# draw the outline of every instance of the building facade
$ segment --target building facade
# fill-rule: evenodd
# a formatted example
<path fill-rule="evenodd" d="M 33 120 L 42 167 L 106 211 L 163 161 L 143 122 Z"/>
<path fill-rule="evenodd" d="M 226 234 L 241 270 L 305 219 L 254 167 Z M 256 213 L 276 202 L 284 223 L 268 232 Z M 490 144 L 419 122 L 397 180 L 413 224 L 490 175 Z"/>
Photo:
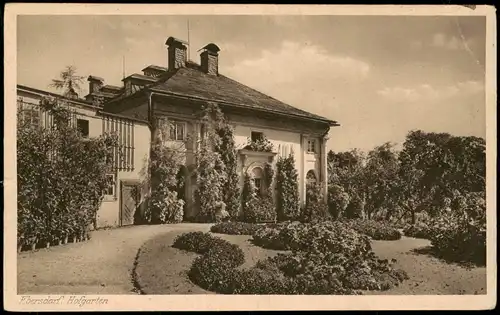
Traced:
<path fill-rule="evenodd" d="M 218 70 L 220 48 L 213 44 L 208 44 L 202 50 L 199 64 L 186 59 L 187 42 L 171 37 L 167 41 L 167 67 L 151 65 L 143 69 L 141 74 L 133 74 L 123 79 L 123 87 L 106 85 L 101 77 L 89 76 L 89 94 L 82 99 L 68 101 L 75 110 L 75 124 L 87 130 L 88 136 L 97 136 L 112 128 L 124 139 L 124 145 L 133 150 L 128 166 L 118 167 L 115 176 L 115 185 L 109 189 L 99 213 L 98 225 L 130 225 L 130 214 L 140 209 L 147 196 L 146 186 L 140 183 L 146 178 L 147 162 L 152 139 L 157 136 L 156 121 L 168 120 L 170 128 L 166 141 L 185 153 L 184 196 L 186 203 L 185 218 L 193 217 L 197 210 L 193 199 L 196 183 L 190 172 L 194 167 L 197 139 L 203 137 L 204 131 L 198 114 L 203 106 L 210 102 L 219 106 L 234 129 L 234 137 L 238 151 L 238 172 L 243 186 L 244 173 L 251 173 L 257 188 L 261 186 L 266 162 L 274 164 L 279 156 L 285 157 L 293 153 L 298 174 L 300 201 L 304 204 L 307 182 L 324 183 L 326 198 L 327 166 L 327 144 L 329 130 L 333 126 L 338 126 L 337 122 L 290 106 L 220 74 Z M 35 103 L 45 94 L 49 93 L 25 87 L 18 86 L 18 96 L 23 99 L 17 104 L 22 107 L 26 103 Z M 274 148 L 269 153 L 247 149 L 249 142 L 268 139 Z M 142 188 L 133 206 L 129 201 L 130 188 L 135 185 Z"/>

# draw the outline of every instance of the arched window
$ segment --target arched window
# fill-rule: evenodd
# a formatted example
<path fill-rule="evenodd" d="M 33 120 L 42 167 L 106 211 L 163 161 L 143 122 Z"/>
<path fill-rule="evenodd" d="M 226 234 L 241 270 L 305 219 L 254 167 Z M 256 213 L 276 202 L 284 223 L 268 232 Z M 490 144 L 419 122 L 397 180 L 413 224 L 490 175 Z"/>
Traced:
<path fill-rule="evenodd" d="M 252 171 L 254 185 L 256 190 L 256 194 L 257 192 L 260 196 L 261 191 L 262 193 L 263 185 L 263 170 L 259 167 L 254 167 Z"/>
<path fill-rule="evenodd" d="M 313 170 L 309 170 L 306 175 L 306 180 L 307 186 L 311 186 L 315 185 L 317 181 L 315 173 Z"/>

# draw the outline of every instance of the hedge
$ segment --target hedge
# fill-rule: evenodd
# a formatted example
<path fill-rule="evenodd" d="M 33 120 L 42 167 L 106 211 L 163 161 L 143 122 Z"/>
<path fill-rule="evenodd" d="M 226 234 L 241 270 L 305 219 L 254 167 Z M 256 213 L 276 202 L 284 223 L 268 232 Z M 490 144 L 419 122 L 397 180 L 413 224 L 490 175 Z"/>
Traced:
<path fill-rule="evenodd" d="M 193 251 L 202 254 L 193 263 L 188 273 L 190 280 L 204 289 L 225 294 L 361 294 L 361 290 L 387 290 L 408 278 L 405 271 L 394 269 L 390 261 L 377 259 L 371 249 L 368 237 L 340 224 L 332 223 L 309 226 L 298 223 L 293 223 L 284 227 L 285 233 L 280 233 L 283 247 L 295 249 L 291 254 L 282 254 L 260 261 L 251 269 L 239 269 L 244 261 L 243 253 L 239 247 L 207 233 L 193 232 L 179 236 L 174 243 L 174 247 Z"/>
<path fill-rule="evenodd" d="M 243 222 L 222 222 L 211 227 L 211 232 L 216 233 L 234 235 L 253 235 L 257 231 L 263 227 L 263 225 L 256 224 Z"/>

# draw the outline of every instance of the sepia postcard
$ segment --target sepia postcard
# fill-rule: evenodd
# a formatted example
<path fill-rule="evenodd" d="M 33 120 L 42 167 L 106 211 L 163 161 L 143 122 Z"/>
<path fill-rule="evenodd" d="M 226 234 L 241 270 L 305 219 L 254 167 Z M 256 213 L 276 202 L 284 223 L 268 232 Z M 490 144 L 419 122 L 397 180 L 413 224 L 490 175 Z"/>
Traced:
<path fill-rule="evenodd" d="M 377 310 L 482 310 L 496 307 L 496 20 L 494 7 L 469 5 L 399 6 L 358 5 L 21 4 L 5 6 L 4 193 L 4 297 L 6 311 L 44 311 Z"/>

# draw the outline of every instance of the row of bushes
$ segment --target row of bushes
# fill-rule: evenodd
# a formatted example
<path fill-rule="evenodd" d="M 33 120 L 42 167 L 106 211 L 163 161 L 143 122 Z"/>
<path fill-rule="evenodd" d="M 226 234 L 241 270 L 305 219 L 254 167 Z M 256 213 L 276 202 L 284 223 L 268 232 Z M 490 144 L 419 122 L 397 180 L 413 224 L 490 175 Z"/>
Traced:
<path fill-rule="evenodd" d="M 342 220 L 342 222 L 358 232 L 367 235 L 375 240 L 398 240 L 402 238 L 402 233 L 397 229 L 390 224 L 386 222 L 382 221 L 369 220 L 357 219 L 352 220 Z"/>
<path fill-rule="evenodd" d="M 103 198 L 103 191 L 110 185 L 110 180 L 106 175 L 113 171 L 111 161 L 117 163 L 121 155 L 117 147 L 117 137 L 110 135 L 86 140 L 71 123 L 72 113 L 56 100 L 43 98 L 39 109 L 51 116 L 54 128 L 43 128 L 31 125 L 28 121 L 23 121 L 21 111 L 18 115 L 17 138 L 17 176 L 18 184 L 17 207 L 17 239 L 18 251 L 27 248 L 46 247 L 74 241 L 82 241 L 89 238 L 89 231 L 95 223 L 97 211 Z"/>
<path fill-rule="evenodd" d="M 258 243 L 260 240 L 259 235 L 266 235 L 266 233 L 273 233 L 280 229 L 281 231 L 285 231 L 284 227 L 295 224 L 296 225 L 301 223 L 298 222 L 292 223 L 290 221 L 274 224 L 256 224 L 241 222 L 225 222 L 213 225 L 210 232 L 217 233 L 235 235 L 256 235 L 257 241 Z M 403 236 L 401 232 L 385 222 L 369 220 L 356 219 L 354 220 L 340 220 L 341 224 L 353 229 L 359 233 L 366 235 L 375 240 L 399 240 Z M 309 225 L 314 225 L 312 221 Z"/>
<path fill-rule="evenodd" d="M 232 235 L 252 235 L 264 226 L 264 225 L 242 222 L 221 222 L 211 227 L 211 232 L 216 233 Z"/>
<path fill-rule="evenodd" d="M 250 269 L 237 269 L 244 261 L 243 253 L 240 248 L 208 233 L 195 232 L 183 234 L 175 240 L 173 247 L 203 254 L 195 260 L 188 274 L 191 280 L 202 288 L 224 294 L 360 294 L 360 290 L 385 290 L 397 285 L 408 277 L 404 271 L 394 269 L 388 260 L 379 260 L 371 250 L 368 238 L 339 223 L 330 223 L 312 227 L 297 222 L 285 226 L 287 232 L 283 232 L 282 248 L 294 249 L 291 254 L 282 254 L 259 262 Z M 265 244 L 271 244 L 270 240 Z"/>
<path fill-rule="evenodd" d="M 407 224 L 403 229 L 403 234 L 408 237 L 418 238 L 423 239 L 430 239 L 432 232 L 431 233 L 431 228 L 428 223 L 422 222 L 418 222 L 414 224 Z"/>
<path fill-rule="evenodd" d="M 425 223 L 423 222 L 405 227 L 404 232 L 406 236 L 418 238 L 430 239 L 434 254 L 444 259 L 451 261 L 477 264 L 478 265 L 486 265 L 486 226 L 478 223 L 465 217 L 450 213 L 439 217 Z"/>

